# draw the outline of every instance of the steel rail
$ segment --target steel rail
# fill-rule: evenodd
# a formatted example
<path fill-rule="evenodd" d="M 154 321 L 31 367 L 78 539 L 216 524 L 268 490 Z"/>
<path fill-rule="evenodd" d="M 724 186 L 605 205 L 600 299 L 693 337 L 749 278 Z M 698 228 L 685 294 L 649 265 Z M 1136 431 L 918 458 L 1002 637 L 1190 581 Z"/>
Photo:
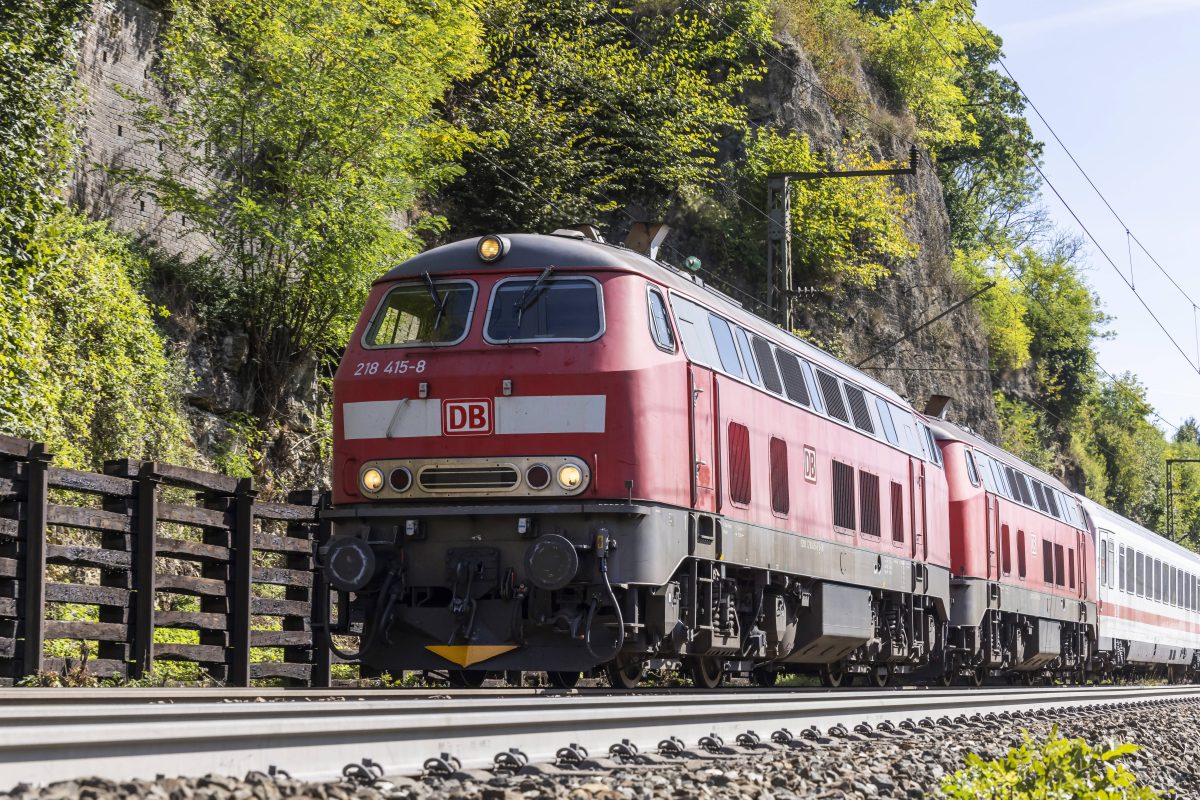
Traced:
<path fill-rule="evenodd" d="M 754 728 L 764 739 L 779 726 L 799 730 L 921 718 L 1200 698 L 1200 687 L 1159 686 L 1153 687 L 1092 687 L 864 690 L 845 692 L 779 689 L 718 692 L 595 694 L 468 691 L 432 697 L 328 690 L 292 692 L 204 690 L 226 702 L 199 699 L 187 691 L 111 690 L 101 697 L 54 689 L 69 699 L 38 703 L 21 700 L 27 689 L 0 692 L 0 790 L 21 782 L 38 783 L 94 775 L 118 780 L 166 775 L 241 774 L 273 765 L 298 777 L 321 779 L 337 776 L 344 765 L 370 757 L 392 775 L 417 775 L 425 759 L 446 752 L 457 757 L 466 768 L 490 765 L 495 754 L 516 746 L 534 761 L 549 761 L 564 744 L 577 743 L 595 754 L 604 754 L 608 746 L 627 737 L 644 750 L 653 750 L 658 741 L 673 735 L 690 744 L 714 732 L 730 741 L 739 733 Z M 339 699 L 349 694 L 364 699 Z"/>

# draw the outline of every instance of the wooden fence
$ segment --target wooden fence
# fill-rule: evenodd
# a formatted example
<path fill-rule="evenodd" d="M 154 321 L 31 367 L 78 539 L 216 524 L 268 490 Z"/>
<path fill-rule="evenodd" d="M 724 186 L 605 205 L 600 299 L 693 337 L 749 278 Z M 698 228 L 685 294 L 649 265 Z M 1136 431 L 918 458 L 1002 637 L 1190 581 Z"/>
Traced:
<path fill-rule="evenodd" d="M 313 622 L 327 619 L 328 593 L 314 567 L 314 552 L 328 534 L 318 517 L 322 500 L 315 492 L 293 492 L 286 503 L 258 502 L 252 481 L 158 463 L 124 460 L 107 463 L 103 474 L 57 468 L 42 444 L 0 436 L 0 685 L 11 685 L 32 674 L 83 668 L 99 676 L 138 679 L 151 673 L 157 661 L 192 662 L 212 679 L 231 686 L 248 686 L 252 679 L 278 678 L 291 685 L 326 686 L 331 683 L 331 663 L 323 626 Z"/>

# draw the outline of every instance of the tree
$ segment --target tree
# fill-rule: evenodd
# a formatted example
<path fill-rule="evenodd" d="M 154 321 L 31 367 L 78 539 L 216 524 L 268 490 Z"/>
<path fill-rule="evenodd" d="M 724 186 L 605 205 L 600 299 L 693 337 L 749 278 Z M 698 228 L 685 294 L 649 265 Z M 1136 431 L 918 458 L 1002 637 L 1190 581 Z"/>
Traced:
<path fill-rule="evenodd" d="M 229 322 L 242 326 L 249 336 L 250 393 L 260 419 L 276 418 L 292 366 L 342 346 L 374 277 L 418 248 L 417 233 L 439 222 L 413 213 L 418 197 L 458 172 L 455 162 L 471 137 L 439 117 L 436 109 L 454 82 L 478 69 L 479 23 L 473 2 L 433 3 L 422 0 L 279 0 L 263 4 L 223 0 L 186 0 L 176 4 L 164 38 L 159 82 L 174 104 L 165 110 L 143 100 L 139 114 L 142 130 L 163 145 L 158 169 L 123 175 L 153 194 L 167 211 L 181 216 L 213 245 L 206 269 L 227 283 Z"/>
<path fill-rule="evenodd" d="M 722 134 L 746 125 L 739 97 L 742 87 L 764 74 L 757 48 L 771 46 L 769 4 L 763 0 L 682 1 L 662 4 L 552 0 L 498 0 L 484 10 L 487 69 L 458 85 L 449 104 L 449 115 L 479 135 L 481 144 L 465 155 L 463 175 L 441 196 L 454 229 L 461 233 L 502 230 L 548 230 L 566 223 L 595 222 L 620 207 L 635 206 L 648 216 L 662 214 L 670 200 L 709 189 L 717 178 L 717 146 Z"/>

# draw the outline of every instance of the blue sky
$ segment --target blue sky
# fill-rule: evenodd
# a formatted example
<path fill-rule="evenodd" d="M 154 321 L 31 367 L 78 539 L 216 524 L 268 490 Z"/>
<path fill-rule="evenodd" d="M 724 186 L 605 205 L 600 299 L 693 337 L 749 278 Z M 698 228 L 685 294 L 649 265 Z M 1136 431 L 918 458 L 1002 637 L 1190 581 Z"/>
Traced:
<path fill-rule="evenodd" d="M 1004 39 L 1005 63 L 1132 232 L 1198 305 L 1200 284 L 1195 240 L 1200 198 L 1200 0 L 1116 0 L 1053 2 L 1022 0 L 978 0 L 977 18 Z M 1149 399 L 1162 417 L 1175 425 L 1191 415 L 1200 418 L 1200 383 L 1196 312 L 1192 305 L 1133 243 L 1132 282 L 1141 297 L 1184 350 L 1181 355 L 1095 245 L 1087 243 L 1087 277 L 1113 319 L 1108 328 L 1116 337 L 1099 343 L 1099 363 L 1112 373 L 1135 372 L 1148 389 Z M 1131 278 L 1127 234 L 1034 115 L 1029 113 L 1035 132 L 1046 144 L 1044 171 L 1126 278 Z M 1060 228 L 1083 233 L 1067 211 L 1046 188 L 1044 202 Z"/>

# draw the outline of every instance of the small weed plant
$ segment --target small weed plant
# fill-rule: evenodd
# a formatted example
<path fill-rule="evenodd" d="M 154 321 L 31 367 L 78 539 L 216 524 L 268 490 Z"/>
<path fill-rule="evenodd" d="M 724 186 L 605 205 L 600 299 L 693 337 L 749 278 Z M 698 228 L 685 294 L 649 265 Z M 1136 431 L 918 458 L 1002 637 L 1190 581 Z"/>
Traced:
<path fill-rule="evenodd" d="M 944 779 L 941 789 L 944 797 L 960 800 L 1114 800 L 1121 798 L 1146 800 L 1162 797 L 1156 790 L 1138 784 L 1136 776 L 1118 761 L 1140 749 L 1134 744 L 1113 745 L 1106 750 L 1091 747 L 1082 739 L 1068 739 L 1061 737 L 1056 726 L 1047 741 L 1037 745 L 1026 732 L 1024 745 L 1012 748 L 1004 758 L 987 761 L 972 753 L 967 756 L 967 767 Z"/>

